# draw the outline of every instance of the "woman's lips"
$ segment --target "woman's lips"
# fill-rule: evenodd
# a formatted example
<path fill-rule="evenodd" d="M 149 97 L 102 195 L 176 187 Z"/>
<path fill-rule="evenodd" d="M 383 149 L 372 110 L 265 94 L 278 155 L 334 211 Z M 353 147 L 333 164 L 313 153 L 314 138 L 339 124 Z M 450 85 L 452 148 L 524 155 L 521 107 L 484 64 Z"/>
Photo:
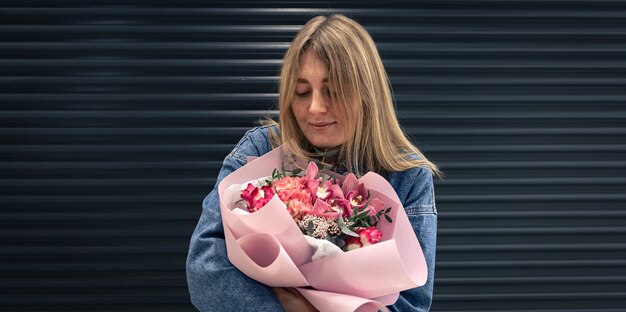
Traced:
<path fill-rule="evenodd" d="M 310 126 L 315 130 L 321 131 L 329 128 L 335 123 L 333 122 L 321 122 L 317 123 L 309 123 Z"/>

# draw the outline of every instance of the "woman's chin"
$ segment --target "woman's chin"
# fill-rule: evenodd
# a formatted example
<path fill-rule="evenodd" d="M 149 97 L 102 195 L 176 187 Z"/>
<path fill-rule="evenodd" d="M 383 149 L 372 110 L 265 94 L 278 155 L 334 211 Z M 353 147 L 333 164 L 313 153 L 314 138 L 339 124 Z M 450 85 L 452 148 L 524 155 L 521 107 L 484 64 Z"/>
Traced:
<path fill-rule="evenodd" d="M 314 136 L 315 137 L 307 138 L 309 142 L 313 145 L 318 148 L 333 148 L 341 145 L 343 143 L 341 142 L 335 138 L 328 138 L 324 137 Z"/>

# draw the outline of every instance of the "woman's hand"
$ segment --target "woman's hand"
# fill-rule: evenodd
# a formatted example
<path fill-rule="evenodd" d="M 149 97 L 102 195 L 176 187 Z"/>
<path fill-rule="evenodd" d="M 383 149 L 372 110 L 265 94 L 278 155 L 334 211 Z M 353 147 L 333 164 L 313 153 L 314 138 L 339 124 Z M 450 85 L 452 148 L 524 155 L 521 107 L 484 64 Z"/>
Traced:
<path fill-rule="evenodd" d="M 318 312 L 318 310 L 301 294 L 294 288 L 273 287 L 272 289 L 278 300 L 286 312 L 298 312 L 305 311 Z"/>

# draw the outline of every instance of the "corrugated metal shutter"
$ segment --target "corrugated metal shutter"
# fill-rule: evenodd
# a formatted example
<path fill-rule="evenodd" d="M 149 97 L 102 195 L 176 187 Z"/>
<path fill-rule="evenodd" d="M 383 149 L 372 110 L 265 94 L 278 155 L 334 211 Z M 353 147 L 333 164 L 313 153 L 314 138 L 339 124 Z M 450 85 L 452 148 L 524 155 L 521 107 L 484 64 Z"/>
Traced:
<path fill-rule="evenodd" d="M 626 105 L 626 1 L 471 1 L 289 2 L 131 1 L 28 1 L 3 1 L 0 11 L 0 205 L 0 310 L 7 311 L 190 311 L 184 268 L 188 240 L 198 218 L 202 198 L 211 189 L 222 159 L 242 135 L 275 102 L 277 75 L 282 55 L 298 28 L 314 15 L 338 12 L 354 17 L 369 29 L 379 46 L 393 84 L 402 123 L 414 140 L 448 175 L 436 184 L 440 222 L 436 294 L 433 311 L 626 311 Z"/>

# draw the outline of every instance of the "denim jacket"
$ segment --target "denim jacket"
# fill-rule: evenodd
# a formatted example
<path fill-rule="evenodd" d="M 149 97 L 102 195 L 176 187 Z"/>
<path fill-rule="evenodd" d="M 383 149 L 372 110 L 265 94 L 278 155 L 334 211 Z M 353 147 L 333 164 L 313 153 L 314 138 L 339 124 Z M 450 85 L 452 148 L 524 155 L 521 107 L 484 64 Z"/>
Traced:
<path fill-rule="evenodd" d="M 225 159 L 214 188 L 203 201 L 201 216 L 191 239 L 186 268 L 188 285 L 192 303 L 201 311 L 227 311 L 231 312 L 248 311 L 282 311 L 282 307 L 269 287 L 255 281 L 242 273 L 230 263 L 227 256 L 218 196 L 217 187 L 224 177 L 246 164 L 247 156 L 261 156 L 271 150 L 268 135 L 268 128 L 264 126 L 251 129 L 244 136 L 229 155 Z M 387 307 L 392 311 L 428 311 L 432 301 L 434 276 L 437 222 L 432 174 L 429 170 L 422 168 L 413 168 L 405 171 L 387 173 L 385 177 L 397 192 L 424 252 L 428 268 L 428 278 L 424 286 L 401 292 L 398 301 L 393 305 Z"/>

